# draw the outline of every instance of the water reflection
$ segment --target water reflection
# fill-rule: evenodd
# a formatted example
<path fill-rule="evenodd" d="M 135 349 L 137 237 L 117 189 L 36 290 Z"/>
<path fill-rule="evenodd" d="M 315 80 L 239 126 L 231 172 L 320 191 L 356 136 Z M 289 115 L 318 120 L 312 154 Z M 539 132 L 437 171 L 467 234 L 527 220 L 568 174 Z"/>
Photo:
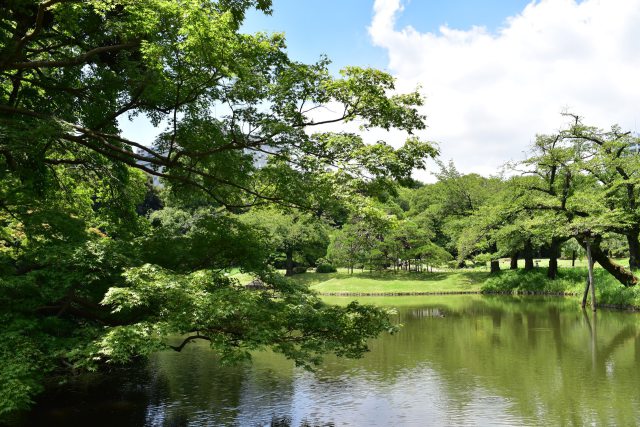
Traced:
<path fill-rule="evenodd" d="M 52 392 L 27 421 L 27 425 L 83 425 L 82 421 L 91 419 L 90 425 L 146 425 L 150 426 L 223 425 L 327 426 L 332 425 L 545 425 L 635 425 L 640 419 L 640 335 L 637 314 L 601 311 L 596 314 L 582 311 L 574 300 L 562 299 L 449 296 L 371 299 L 364 302 L 387 303 L 398 307 L 398 321 L 404 325 L 400 333 L 373 341 L 367 357 L 354 361 L 331 358 L 315 373 L 303 372 L 277 355 L 266 353 L 255 355 L 254 364 L 222 369 L 205 345 L 192 345 L 182 353 L 166 352 L 157 354 L 146 367 L 131 375 L 115 375 L 99 383 L 93 378 L 80 387 L 76 384 Z"/>

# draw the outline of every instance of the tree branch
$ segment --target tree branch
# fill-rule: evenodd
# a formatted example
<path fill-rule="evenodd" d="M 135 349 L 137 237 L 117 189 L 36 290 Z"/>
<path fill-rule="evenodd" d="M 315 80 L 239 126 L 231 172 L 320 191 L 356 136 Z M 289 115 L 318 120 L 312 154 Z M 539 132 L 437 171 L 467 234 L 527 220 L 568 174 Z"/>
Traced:
<path fill-rule="evenodd" d="M 212 340 L 207 336 L 201 335 L 199 334 L 195 334 L 197 335 L 192 335 L 184 339 L 183 341 L 180 345 L 176 346 L 169 345 L 169 349 L 170 348 L 177 352 L 181 352 L 184 347 L 190 342 L 199 339 L 205 340 L 210 342 Z"/>
<path fill-rule="evenodd" d="M 89 62 L 88 60 L 92 57 L 101 53 L 114 52 L 139 47 L 141 43 L 138 41 L 115 45 L 98 47 L 90 50 L 76 57 L 57 60 L 45 60 L 21 62 L 10 64 L 3 64 L 0 69 L 9 70 L 9 69 L 18 70 L 23 69 L 46 68 L 61 67 L 79 65 Z"/>

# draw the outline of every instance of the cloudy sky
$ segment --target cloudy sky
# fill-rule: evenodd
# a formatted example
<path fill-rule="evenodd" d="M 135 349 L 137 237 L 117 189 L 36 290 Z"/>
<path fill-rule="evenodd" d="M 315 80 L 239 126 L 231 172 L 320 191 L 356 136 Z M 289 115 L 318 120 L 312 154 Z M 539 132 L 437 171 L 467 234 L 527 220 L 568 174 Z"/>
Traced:
<path fill-rule="evenodd" d="M 582 115 L 587 123 L 603 127 L 616 123 L 631 131 L 640 130 L 640 0 L 541 0 L 535 1 L 503 0 L 274 0 L 274 14 L 270 16 L 250 13 L 244 31 L 277 31 L 286 33 L 290 56 L 309 63 L 325 53 L 334 61 L 333 72 L 346 65 L 372 66 L 386 70 L 396 76 L 399 90 L 410 90 L 419 84 L 427 99 L 425 109 L 429 127 L 421 136 L 440 143 L 442 160 L 453 159 L 460 171 L 494 174 L 505 161 L 521 159 L 536 133 L 552 132 L 563 125 L 562 111 L 567 110 Z M 374 132 L 373 138 L 395 143 L 403 139 L 401 135 Z M 430 182 L 429 173 L 418 173 L 419 178 Z"/>
<path fill-rule="evenodd" d="M 273 14 L 249 13 L 243 31 L 285 32 L 290 57 L 310 64 L 325 54 L 332 60 L 331 71 L 335 73 L 346 65 L 371 66 L 388 71 L 396 77 L 398 90 L 409 91 L 420 85 L 426 98 L 424 112 L 429 128 L 419 136 L 439 143 L 442 161 L 452 160 L 463 173 L 496 174 L 506 161 L 521 159 L 537 133 L 551 133 L 563 126 L 562 110 L 582 115 L 586 123 L 605 128 L 617 123 L 627 130 L 640 132 L 640 0 L 310 0 L 273 0 Z M 140 118 L 133 123 L 122 123 L 125 136 L 150 143 L 159 131 Z M 369 142 L 382 139 L 396 146 L 404 141 L 405 135 L 375 130 L 364 136 Z M 435 180 L 429 172 L 418 171 L 416 177 L 427 182 Z M 357 130 L 357 125 L 345 128 L 334 126 L 325 130 Z"/>

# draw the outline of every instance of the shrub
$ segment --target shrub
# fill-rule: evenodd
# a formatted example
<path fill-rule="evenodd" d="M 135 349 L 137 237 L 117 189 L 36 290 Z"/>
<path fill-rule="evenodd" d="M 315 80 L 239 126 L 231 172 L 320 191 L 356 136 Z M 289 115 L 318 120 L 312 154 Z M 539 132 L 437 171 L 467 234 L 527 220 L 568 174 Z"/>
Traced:
<path fill-rule="evenodd" d="M 456 260 L 450 260 L 452 261 L 447 261 L 446 264 L 447 268 L 452 269 L 456 269 L 458 266 L 458 261 Z"/>
<path fill-rule="evenodd" d="M 307 269 L 307 267 L 299 266 L 297 266 L 293 268 L 293 273 L 295 274 L 299 274 L 306 273 Z"/>
<path fill-rule="evenodd" d="M 547 268 L 540 268 L 532 271 L 518 270 L 501 271 L 498 275 L 492 277 L 487 280 L 482 287 L 482 292 L 534 293 L 579 293 L 583 287 L 583 280 L 586 275 L 586 269 L 578 271 L 574 270 L 562 270 L 558 275 L 557 280 L 551 280 L 546 277 Z"/>
<path fill-rule="evenodd" d="M 319 264 L 316 268 L 316 273 L 332 273 L 337 271 L 337 270 L 333 265 L 324 263 L 326 264 Z"/>

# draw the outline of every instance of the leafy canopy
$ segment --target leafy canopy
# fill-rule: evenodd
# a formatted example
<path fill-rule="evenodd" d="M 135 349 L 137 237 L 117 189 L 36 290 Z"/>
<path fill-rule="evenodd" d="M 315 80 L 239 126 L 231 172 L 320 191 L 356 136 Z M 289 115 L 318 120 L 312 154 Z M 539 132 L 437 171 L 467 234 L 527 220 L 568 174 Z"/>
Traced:
<path fill-rule="evenodd" d="M 349 66 L 337 78 L 328 73 L 326 58 L 310 65 L 291 60 L 287 55 L 283 36 L 238 32 L 246 11 L 252 7 L 270 13 L 269 0 L 6 0 L 0 18 L 0 314 L 4 327 L 0 334 L 0 415 L 29 405 L 49 372 L 126 362 L 160 348 L 184 348 L 169 343 L 168 336 L 182 336 L 185 344 L 195 339 L 207 339 L 226 361 L 241 358 L 254 349 L 270 347 L 306 366 L 317 361 L 322 352 L 358 357 L 366 348 L 366 339 L 391 328 L 386 312 L 355 304 L 342 308 L 325 306 L 310 290 L 285 283 L 269 272 L 266 260 L 268 236 L 236 217 L 256 205 L 277 205 L 344 219 L 352 196 L 373 193 L 390 180 L 407 180 L 413 168 L 424 168 L 425 158 L 437 154 L 433 146 L 412 136 L 398 149 L 384 142 L 366 146 L 358 134 L 313 133 L 314 127 L 331 122 L 357 120 L 364 130 L 373 127 L 402 129 L 410 134 L 426 126 L 417 109 L 424 101 L 417 91 L 399 95 L 388 73 Z M 145 117 L 162 130 L 150 146 L 121 136 L 120 121 L 137 116 Z M 221 271 L 232 266 L 256 274 L 269 286 L 262 291 L 249 291 Z M 140 203 L 159 197 L 146 180 L 149 175 L 161 179 L 164 186 L 161 203 L 165 208 L 146 217 Z M 328 106 L 338 114 L 319 120 L 315 112 Z"/>

